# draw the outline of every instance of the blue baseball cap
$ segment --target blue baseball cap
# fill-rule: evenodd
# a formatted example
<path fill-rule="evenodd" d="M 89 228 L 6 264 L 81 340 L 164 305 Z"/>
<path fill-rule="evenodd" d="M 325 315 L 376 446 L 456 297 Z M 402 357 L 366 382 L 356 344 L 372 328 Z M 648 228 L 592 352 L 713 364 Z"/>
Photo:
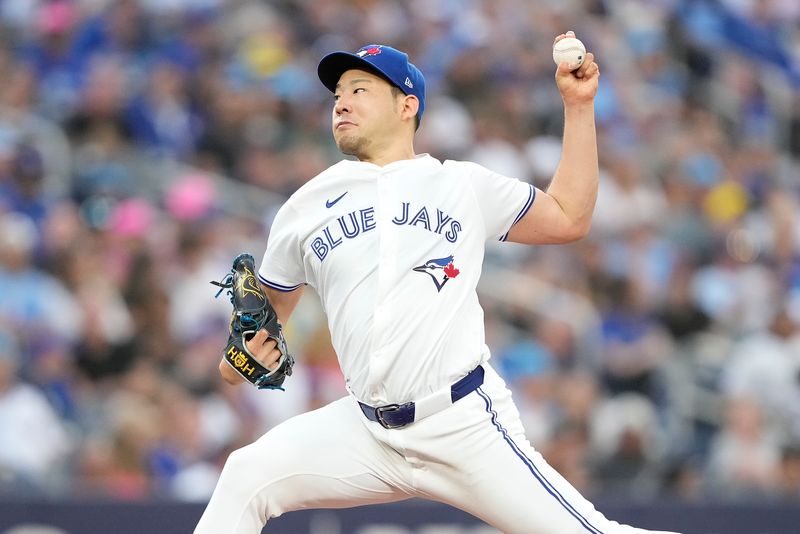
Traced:
<path fill-rule="evenodd" d="M 331 53 L 322 58 L 318 66 L 318 76 L 322 82 L 331 92 L 335 92 L 336 85 L 344 72 L 351 69 L 359 69 L 378 74 L 400 89 L 404 94 L 416 96 L 419 101 L 419 109 L 416 117 L 421 120 L 425 105 L 425 83 L 423 74 L 415 65 L 409 62 L 407 54 L 387 45 L 371 44 L 363 47 L 354 53 L 340 51 Z"/>

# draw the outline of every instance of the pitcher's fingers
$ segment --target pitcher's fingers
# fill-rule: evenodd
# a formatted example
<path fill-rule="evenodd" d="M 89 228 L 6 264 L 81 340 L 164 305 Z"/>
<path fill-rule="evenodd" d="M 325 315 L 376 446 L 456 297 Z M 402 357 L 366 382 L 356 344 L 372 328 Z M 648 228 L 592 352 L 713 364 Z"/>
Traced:
<path fill-rule="evenodd" d="M 266 355 L 261 362 L 264 366 L 271 370 L 273 370 L 278 367 L 278 362 L 282 354 L 277 348 L 277 346 L 269 351 Z"/>
<path fill-rule="evenodd" d="M 571 75 L 575 73 L 575 66 L 565 61 L 559 64 L 556 73 L 556 77 Z"/>
<path fill-rule="evenodd" d="M 247 340 L 245 344 L 247 348 L 253 356 L 260 360 L 259 356 L 263 354 L 265 350 L 264 344 L 269 340 L 269 335 L 265 329 L 260 329 L 255 333 L 251 339 Z"/>
<path fill-rule="evenodd" d="M 575 35 L 574 31 L 570 30 L 555 37 L 554 40 L 553 44 L 554 44 L 563 39 L 567 37 L 575 37 Z"/>
<path fill-rule="evenodd" d="M 582 77 L 584 79 L 588 79 L 599 76 L 599 72 L 600 70 L 599 66 L 596 62 L 592 62 L 587 68 Z"/>
<path fill-rule="evenodd" d="M 255 346 L 259 346 L 263 344 L 268 338 L 268 332 L 264 329 L 259 329 L 251 339 L 250 342 Z"/>
<path fill-rule="evenodd" d="M 579 78 L 583 78 L 593 67 L 594 63 L 594 56 L 592 52 L 587 52 L 583 62 L 579 68 L 575 71 L 575 75 Z"/>

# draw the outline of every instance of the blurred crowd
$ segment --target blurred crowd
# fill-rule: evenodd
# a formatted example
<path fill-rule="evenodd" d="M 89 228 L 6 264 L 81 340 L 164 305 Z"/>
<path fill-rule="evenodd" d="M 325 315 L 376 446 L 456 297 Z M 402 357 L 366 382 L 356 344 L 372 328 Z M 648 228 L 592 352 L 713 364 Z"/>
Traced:
<path fill-rule="evenodd" d="M 550 52 L 553 36 L 572 28 L 596 55 L 603 74 L 596 103 L 602 183 L 591 235 L 577 244 L 555 247 L 490 246 L 481 289 L 493 362 L 513 390 L 531 441 L 559 471 L 590 497 L 636 499 L 800 499 L 800 3 L 793 0 L 86 0 L 3 0 L 0 4 L 0 231 L 0 494 L 13 498 L 33 496 L 203 500 L 210 494 L 226 455 L 281 421 L 346 394 L 318 301 L 310 290 L 288 325 L 289 342 L 299 362 L 283 393 L 224 385 L 217 370 L 231 306 L 208 282 L 225 276 L 235 253 L 263 253 L 271 218 L 283 198 L 340 157 L 329 136 L 331 96 L 316 79 L 316 63 L 325 52 L 381 41 L 405 50 L 427 76 L 428 105 L 415 148 L 441 159 L 467 159 L 545 188 L 559 160 L 562 113 Z"/>

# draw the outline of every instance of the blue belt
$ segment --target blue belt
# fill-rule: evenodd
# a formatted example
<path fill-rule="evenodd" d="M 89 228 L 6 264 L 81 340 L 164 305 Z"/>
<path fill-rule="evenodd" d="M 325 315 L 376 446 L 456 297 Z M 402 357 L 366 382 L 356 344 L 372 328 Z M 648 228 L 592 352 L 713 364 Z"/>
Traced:
<path fill-rule="evenodd" d="M 401 428 L 415 421 L 415 402 L 410 402 L 403 404 L 393 404 L 377 407 L 370 406 L 359 401 L 360 408 L 367 418 L 372 421 L 377 422 L 387 429 Z M 452 404 L 464 397 L 482 385 L 484 378 L 484 369 L 480 365 L 451 386 L 451 398 Z"/>

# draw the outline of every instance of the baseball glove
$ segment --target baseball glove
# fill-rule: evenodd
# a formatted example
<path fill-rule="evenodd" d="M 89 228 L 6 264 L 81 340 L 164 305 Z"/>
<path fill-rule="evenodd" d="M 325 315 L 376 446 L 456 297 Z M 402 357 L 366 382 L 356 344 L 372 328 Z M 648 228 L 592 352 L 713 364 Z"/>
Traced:
<path fill-rule="evenodd" d="M 280 389 L 286 377 L 292 374 L 294 359 L 288 352 L 285 340 L 276 313 L 256 277 L 253 256 L 244 252 L 234 259 L 231 271 L 220 281 L 210 282 L 220 288 L 216 296 L 220 295 L 227 288 L 233 308 L 229 331 L 229 338 L 223 353 L 224 360 L 245 379 L 260 389 Z M 251 354 L 246 345 L 246 341 L 250 339 L 262 328 L 266 330 L 270 338 L 276 341 L 277 349 L 282 353 L 274 369 L 269 369 L 263 365 Z"/>

